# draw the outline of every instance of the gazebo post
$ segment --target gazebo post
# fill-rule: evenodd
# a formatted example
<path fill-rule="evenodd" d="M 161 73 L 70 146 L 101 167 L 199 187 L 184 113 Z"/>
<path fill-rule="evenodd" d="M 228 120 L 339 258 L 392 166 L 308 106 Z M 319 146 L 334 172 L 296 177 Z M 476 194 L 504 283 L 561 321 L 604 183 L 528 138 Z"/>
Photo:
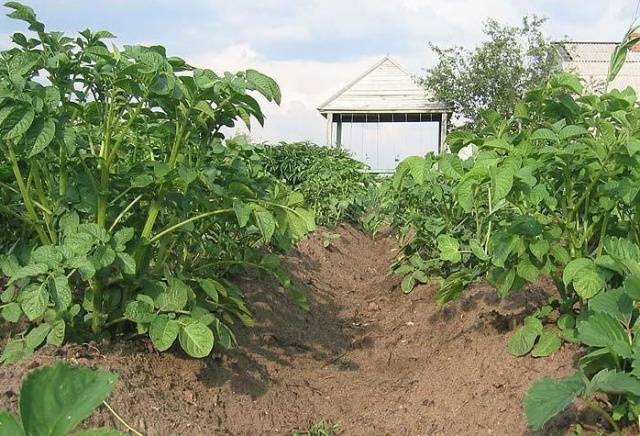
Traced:
<path fill-rule="evenodd" d="M 331 146 L 333 145 L 332 140 L 333 142 L 333 113 L 328 111 L 327 116 L 327 130 L 326 128 L 327 137 L 326 141 L 327 145 Z"/>
<path fill-rule="evenodd" d="M 439 124 L 439 153 L 448 152 L 448 148 L 446 145 L 446 138 L 448 130 L 448 112 L 441 112 L 441 118 Z"/>

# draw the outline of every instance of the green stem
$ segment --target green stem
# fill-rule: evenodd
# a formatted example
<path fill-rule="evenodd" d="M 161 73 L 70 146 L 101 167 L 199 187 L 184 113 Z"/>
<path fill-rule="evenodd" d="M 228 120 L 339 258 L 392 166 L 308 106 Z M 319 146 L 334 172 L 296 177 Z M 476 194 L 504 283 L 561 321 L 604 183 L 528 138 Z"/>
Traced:
<path fill-rule="evenodd" d="M 131 208 L 144 196 L 141 194 L 128 204 L 116 218 L 112 224 L 109 229 L 109 232 L 112 232 L 115 227 L 118 223 Z"/>
<path fill-rule="evenodd" d="M 36 193 L 40 202 L 41 203 L 46 206 L 47 204 L 47 199 L 44 193 L 44 188 L 40 174 L 39 162 L 32 162 L 31 165 L 33 177 L 36 189 Z M 51 240 L 53 244 L 57 244 L 57 233 L 53 230 L 52 225 L 51 213 L 47 213 L 45 212 L 43 216 L 45 224 L 49 234 Z"/>
<path fill-rule="evenodd" d="M 102 284 L 99 280 L 93 280 L 91 285 L 93 290 L 93 301 L 92 328 L 93 333 L 97 335 L 102 331 L 103 323 L 103 303 L 103 293 L 104 295 Z"/>
<path fill-rule="evenodd" d="M 231 208 L 226 209 L 222 209 L 208 212 L 197 215 L 167 228 L 157 234 L 148 241 L 149 245 L 159 239 L 189 223 L 212 216 L 227 213 L 235 211 Z"/>
<path fill-rule="evenodd" d="M 43 227 L 39 223 L 39 218 L 34 208 L 30 194 L 26 186 L 21 172 L 19 166 L 15 152 L 11 143 L 7 145 L 9 157 L 14 175 L 27 212 L 30 217 L 36 232 L 40 240 L 43 245 L 49 245 L 51 242 Z"/>
<path fill-rule="evenodd" d="M 614 430 L 615 434 L 621 435 L 621 429 L 609 414 L 609 413 L 600 406 L 594 402 L 586 399 L 584 399 L 585 404 L 595 412 L 599 414 L 603 418 L 611 425 Z"/>
<path fill-rule="evenodd" d="M 108 201 L 109 179 L 109 159 L 110 151 L 111 131 L 114 115 L 114 99 L 111 98 L 106 118 L 103 136 L 99 155 L 100 177 L 100 183 L 98 191 L 97 220 L 97 224 L 105 229 L 106 226 L 106 218 Z"/>
<path fill-rule="evenodd" d="M 67 160 L 66 149 L 66 145 L 62 144 L 60 147 L 59 159 L 60 161 L 60 171 L 59 194 L 62 199 L 66 196 L 68 184 L 68 175 L 66 167 Z"/>

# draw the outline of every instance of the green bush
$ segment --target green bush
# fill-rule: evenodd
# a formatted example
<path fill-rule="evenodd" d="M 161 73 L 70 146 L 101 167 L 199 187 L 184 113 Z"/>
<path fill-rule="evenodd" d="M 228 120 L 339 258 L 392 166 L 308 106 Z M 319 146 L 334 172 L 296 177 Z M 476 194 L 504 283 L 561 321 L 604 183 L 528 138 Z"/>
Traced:
<path fill-rule="evenodd" d="M 11 17 L 27 22 L 32 34 L 14 33 L 12 47 L 0 53 L 0 161 L 3 203 L 0 210 L 4 227 L 14 230 L 15 239 L 2 238 L 4 253 L 0 261 L 7 288 L 0 294 L 0 315 L 8 322 L 19 323 L 26 319 L 29 330 L 6 346 L 0 362 L 13 362 L 44 343 L 60 345 L 68 338 L 148 335 L 158 350 L 165 351 L 176 341 L 192 357 L 206 357 L 216 343 L 229 348 L 235 341 L 231 327 L 237 320 L 250 326 L 253 320 L 240 289 L 228 280 L 228 273 L 249 264 L 275 274 L 298 305 L 305 307 L 305 300 L 278 265 L 278 257 L 269 252 L 288 248 L 314 228 L 313 213 L 301 207 L 304 199 L 263 170 L 263 150 L 241 138 L 226 142 L 219 129 L 241 120 L 249 125 L 252 119 L 263 122 L 261 109 L 249 90 L 279 104 L 281 91 L 273 80 L 254 70 L 219 76 L 212 71 L 194 68 L 178 57 L 168 57 L 163 46 L 125 46 L 122 50 L 103 42 L 112 36 L 109 32 L 84 30 L 76 39 L 46 30 L 31 8 L 10 1 Z"/>
<path fill-rule="evenodd" d="M 317 223 L 325 225 L 335 225 L 342 221 L 357 221 L 365 211 L 368 192 L 375 184 L 375 177 L 369 173 L 366 165 L 352 158 L 348 152 L 343 149 L 321 146 L 306 142 L 302 143 L 283 143 L 265 146 L 267 158 L 265 166 L 268 171 L 293 189 L 298 189 L 304 196 L 307 205 L 315 211 Z"/>

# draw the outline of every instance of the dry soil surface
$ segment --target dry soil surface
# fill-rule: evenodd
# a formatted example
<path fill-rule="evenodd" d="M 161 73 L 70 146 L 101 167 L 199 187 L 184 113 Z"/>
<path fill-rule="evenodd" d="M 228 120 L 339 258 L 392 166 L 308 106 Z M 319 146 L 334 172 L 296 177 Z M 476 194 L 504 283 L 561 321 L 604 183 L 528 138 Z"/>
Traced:
<path fill-rule="evenodd" d="M 320 420 L 339 422 L 344 435 L 528 435 L 522 409 L 522 397 L 534 379 L 545 376 L 563 376 L 574 370 L 578 349 L 568 345 L 548 359 L 514 358 L 505 350 L 513 326 L 547 299 L 544 289 L 534 287 L 501 302 L 489 286 L 477 286 L 467 291 L 461 299 L 442 309 L 434 303 L 434 287 L 422 286 L 406 297 L 399 291 L 397 278 L 387 276 L 387 268 L 396 254 L 396 240 L 389 234 L 374 239 L 349 225 L 333 230 L 341 236 L 325 249 L 320 231 L 284 260 L 295 280 L 307 291 L 311 310 L 305 313 L 287 301 L 285 294 L 273 281 L 254 272 L 239 278 L 258 321 L 255 328 L 238 332 L 239 347 L 229 352 L 221 352 L 203 360 L 190 359 L 178 351 L 157 354 L 143 341 L 121 344 L 70 344 L 59 350 L 44 348 L 27 360 L 0 370 L 0 409 L 17 409 L 19 381 L 29 370 L 58 359 L 113 370 L 121 376 L 108 402 L 136 428 L 148 435 L 288 435 Z M 543 430 L 542 434 L 565 434 L 579 412 L 573 408 Z M 106 425 L 125 430 L 106 410 L 100 409 L 88 422 L 92 425 Z"/>

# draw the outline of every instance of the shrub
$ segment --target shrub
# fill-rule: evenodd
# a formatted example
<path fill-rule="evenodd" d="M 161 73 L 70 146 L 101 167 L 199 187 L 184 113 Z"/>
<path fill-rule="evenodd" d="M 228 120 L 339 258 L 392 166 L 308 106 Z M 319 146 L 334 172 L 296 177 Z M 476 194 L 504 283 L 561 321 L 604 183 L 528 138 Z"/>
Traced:
<path fill-rule="evenodd" d="M 369 189 L 375 185 L 374 177 L 368 171 L 366 165 L 352 158 L 348 152 L 338 148 L 326 147 L 308 143 L 281 143 L 279 144 L 266 146 L 267 161 L 265 165 L 268 171 L 292 188 L 297 189 L 304 195 L 307 205 L 315 211 L 317 222 L 326 225 L 335 225 L 344 220 L 357 221 L 367 207 L 365 202 Z"/>
<path fill-rule="evenodd" d="M 255 91 L 270 101 L 281 101 L 277 83 L 254 70 L 219 76 L 212 71 L 194 68 L 178 57 L 167 57 L 164 47 L 125 46 L 123 50 L 107 47 L 104 40 L 113 37 L 109 32 L 84 30 L 75 40 L 58 32 L 47 32 L 31 8 L 10 1 L 11 17 L 27 22 L 32 35 L 13 34 L 13 46 L 0 54 L 0 163 L 11 170 L 11 178 L 2 172 L 4 204 L 0 212 L 21 239 L 10 241 L 0 264 L 7 283 L 0 297 L 3 318 L 11 323 L 26 319 L 31 328 L 24 337 L 8 343 L 0 361 L 13 362 L 45 342 L 59 346 L 67 337 L 148 335 L 158 350 L 168 350 L 176 340 L 191 357 L 207 356 L 216 342 L 228 348 L 235 340 L 230 326 L 237 320 L 251 326 L 252 318 L 241 291 L 228 280 L 227 273 L 247 264 L 275 273 L 296 303 L 305 307 L 304 297 L 293 285 L 267 248 L 288 248 L 314 227 L 313 214 L 302 207 L 303 196 L 286 188 L 262 168 L 263 151 L 242 138 L 226 142 L 219 129 L 253 118 L 263 122 L 261 108 L 249 91 Z"/>

